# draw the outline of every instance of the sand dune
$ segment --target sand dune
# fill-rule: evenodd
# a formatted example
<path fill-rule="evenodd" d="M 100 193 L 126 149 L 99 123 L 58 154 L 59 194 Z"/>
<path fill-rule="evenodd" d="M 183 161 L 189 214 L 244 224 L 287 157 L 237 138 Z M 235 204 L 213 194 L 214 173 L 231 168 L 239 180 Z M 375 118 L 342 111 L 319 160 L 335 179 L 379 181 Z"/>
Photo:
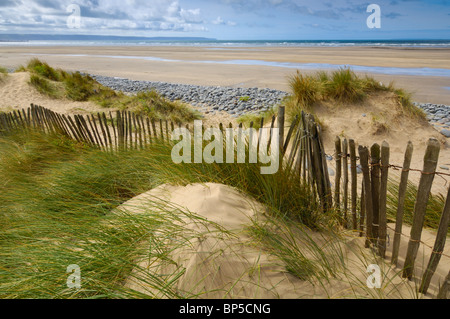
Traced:
<path fill-rule="evenodd" d="M 0 82 L 0 110 L 5 111 L 17 110 L 29 107 L 32 103 L 36 105 L 40 105 L 59 113 L 66 114 L 84 114 L 101 110 L 99 106 L 92 102 L 77 102 L 66 99 L 54 99 L 40 93 L 29 84 L 30 76 L 29 72 L 22 72 L 10 74 Z"/>
<path fill-rule="evenodd" d="M 321 298 L 374 297 L 372 293 L 391 298 L 413 298 L 413 283 L 394 276 L 397 271 L 375 259 L 369 251 L 363 248 L 364 240 L 350 234 L 345 235 L 341 243 L 336 242 L 334 247 L 341 247 L 347 265 L 336 278 L 329 278 L 322 282 L 301 280 L 287 272 L 281 260 L 267 253 L 261 245 L 254 245 L 246 230 L 252 220 L 265 221 L 264 207 L 250 198 L 227 186 L 216 184 L 194 184 L 183 187 L 177 186 L 163 185 L 131 200 L 122 205 L 118 210 L 136 214 L 144 213 L 146 209 L 151 209 L 156 204 L 166 206 L 176 205 L 186 212 L 194 213 L 206 221 L 184 216 L 181 222 L 187 233 L 192 232 L 197 235 L 192 236 L 188 242 L 178 247 L 167 257 L 176 263 L 170 262 L 144 255 L 137 260 L 137 266 L 124 285 L 130 288 L 157 298 L 166 297 L 149 282 L 136 278 L 140 276 L 147 278 L 155 274 L 161 279 L 181 268 L 185 270 L 173 288 L 184 297 L 196 296 L 203 298 L 279 298 L 287 299 L 304 298 Z M 368 275 L 366 271 L 369 263 L 379 264 L 385 276 L 383 290 L 378 292 L 364 287 Z M 320 246 L 325 247 L 326 242 L 333 239 L 308 230 L 301 231 L 297 229 L 292 232 L 301 250 L 308 256 L 308 251 L 303 231 Z M 429 298 L 433 293 L 448 271 L 448 263 L 442 262 L 431 286 Z M 417 261 L 419 271 L 423 266 L 421 260 L 428 261 L 427 257 L 428 251 L 420 249 Z M 434 235 L 427 232 L 423 237 L 425 241 L 432 242 Z M 141 244 L 151 249 L 151 241 L 146 241 Z M 403 239 L 401 246 L 404 253 L 407 242 Z M 224 228 L 226 232 L 217 230 L 214 223 Z M 177 242 L 177 238 L 174 234 L 173 242 Z M 448 245 L 445 253 L 450 253 Z"/>
<path fill-rule="evenodd" d="M 404 155 L 408 141 L 412 141 L 414 145 L 414 150 L 411 168 L 423 169 L 423 158 L 425 153 L 427 142 L 430 138 L 435 138 L 441 143 L 441 148 L 437 171 L 445 173 L 449 172 L 439 166 L 450 166 L 450 147 L 449 140 L 442 135 L 430 124 L 425 120 L 413 118 L 404 113 L 403 109 L 398 103 L 392 93 L 386 92 L 370 97 L 362 103 L 349 105 L 340 105 L 336 103 L 327 102 L 315 108 L 314 112 L 324 126 L 324 143 L 327 154 L 335 154 L 335 137 L 340 136 L 341 138 L 354 139 L 356 144 L 370 147 L 374 143 L 380 144 L 386 140 L 390 146 L 390 163 L 399 166 L 403 166 Z M 445 194 L 448 186 L 445 179 L 436 177 L 433 186 L 433 191 Z M 410 179 L 417 184 L 420 177 L 420 173 L 410 172 Z M 392 176 L 399 175 L 395 170 L 389 170 Z M 334 168 L 336 162 L 332 161 L 328 164 Z"/>

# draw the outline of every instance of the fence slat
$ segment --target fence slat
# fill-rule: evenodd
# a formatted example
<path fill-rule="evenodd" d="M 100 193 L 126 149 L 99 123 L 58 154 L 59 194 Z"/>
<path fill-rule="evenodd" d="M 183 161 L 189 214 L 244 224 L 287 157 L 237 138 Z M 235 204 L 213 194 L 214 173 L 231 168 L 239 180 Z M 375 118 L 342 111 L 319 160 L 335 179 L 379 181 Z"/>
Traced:
<path fill-rule="evenodd" d="M 90 119 L 88 115 L 87 117 L 89 125 L 91 128 L 92 134 L 95 140 L 95 141 L 94 145 L 99 147 L 100 148 L 101 148 L 100 145 L 97 135 L 98 134 L 96 134 Z"/>
<path fill-rule="evenodd" d="M 438 299 L 448 299 L 448 296 L 450 288 L 450 271 L 449 271 L 438 293 L 437 298 Z"/>
<path fill-rule="evenodd" d="M 279 137 L 278 135 L 279 140 L 280 160 L 280 167 L 281 167 L 283 162 L 284 148 L 284 138 L 285 112 L 285 106 L 281 106 L 278 108 L 277 125 L 279 132 Z"/>
<path fill-rule="evenodd" d="M 158 138 L 156 127 L 155 120 L 153 119 L 151 119 L 152 128 L 153 130 L 153 134 L 155 138 L 156 141 Z"/>
<path fill-rule="evenodd" d="M 430 192 L 434 178 L 440 151 L 440 146 L 438 140 L 431 138 L 428 142 L 426 152 L 424 158 L 424 165 L 419 184 L 414 211 L 413 223 L 405 261 L 404 270 L 402 276 L 405 278 L 411 279 L 413 275 L 415 261 L 420 243 L 425 214 Z"/>
<path fill-rule="evenodd" d="M 288 169 L 292 167 L 294 163 L 296 154 L 300 151 L 300 130 L 297 130 L 292 145 L 291 151 L 289 155 L 287 165 Z"/>
<path fill-rule="evenodd" d="M 371 240 L 374 245 L 377 245 L 378 238 L 379 232 L 379 218 L 380 182 L 380 154 L 381 150 L 379 144 L 376 143 L 372 145 L 370 155 L 371 155 L 371 159 L 370 163 L 371 167 L 371 181 L 372 203 L 373 207 L 372 212 L 372 233 Z"/>
<path fill-rule="evenodd" d="M 342 145 L 342 151 L 343 157 L 342 155 L 343 177 L 343 215 L 344 217 L 343 222 L 344 220 L 343 226 L 347 229 L 348 221 L 348 184 L 349 180 L 348 175 L 348 142 L 346 138 L 344 138 Z"/>
<path fill-rule="evenodd" d="M 101 115 L 104 124 L 104 128 L 107 134 L 110 150 L 112 151 L 114 150 L 114 146 L 112 140 L 109 127 L 108 125 L 106 116 L 104 112 Z"/>
<path fill-rule="evenodd" d="M 340 186 L 342 170 L 342 156 L 341 141 L 340 137 L 336 136 L 335 141 L 336 172 L 335 183 L 335 195 L 334 199 L 335 207 L 336 210 L 338 215 L 340 216 Z"/>
<path fill-rule="evenodd" d="M 118 146 L 118 136 L 116 132 L 116 128 L 114 124 L 114 121 L 111 110 L 109 113 L 110 117 L 111 125 L 113 129 L 114 138 L 114 142 L 116 149 L 120 148 Z"/>
<path fill-rule="evenodd" d="M 98 114 L 97 112 L 97 117 L 102 134 L 103 138 L 103 142 L 104 142 L 105 149 L 108 149 L 108 140 L 105 129 L 103 123 L 103 119 L 99 112 Z M 105 124 L 106 126 L 106 123 Z"/>
<path fill-rule="evenodd" d="M 150 124 L 150 120 L 147 116 L 146 120 L 147 128 L 149 136 L 149 140 L 150 144 L 153 144 L 153 142 L 151 128 Z"/>
<path fill-rule="evenodd" d="M 327 203 L 327 210 L 332 208 L 333 204 L 332 192 L 328 169 L 326 154 L 322 137 L 323 135 L 321 126 L 318 124 L 316 124 L 316 128 L 318 133 L 318 140 L 320 152 L 320 154 L 322 161 L 322 168 L 324 177 L 325 193 L 325 199 Z"/>
<path fill-rule="evenodd" d="M 407 188 L 409 173 L 410 166 L 414 147 L 411 141 L 409 141 L 406 150 L 404 158 L 403 169 L 401 175 L 401 179 L 399 187 L 397 208 L 396 215 L 395 229 L 391 262 L 393 265 L 397 266 L 398 262 L 398 256 L 401 238 L 403 221 L 404 205 Z"/>
<path fill-rule="evenodd" d="M 364 225 L 366 216 L 365 213 L 365 192 L 364 179 L 362 182 L 361 196 L 360 203 L 360 232 L 359 236 L 362 237 L 364 236 Z"/>
<path fill-rule="evenodd" d="M 381 172 L 379 210 L 379 227 L 378 231 L 379 239 L 378 243 L 379 251 L 379 255 L 383 258 L 385 258 L 387 238 L 387 215 L 386 217 L 387 209 L 387 189 L 389 166 L 390 148 L 388 143 L 384 140 L 381 147 Z"/>
<path fill-rule="evenodd" d="M 350 159 L 351 184 L 351 202 L 352 224 L 352 229 L 356 231 L 357 229 L 357 180 L 356 153 L 356 149 L 355 142 L 353 139 L 349 139 Z"/>
<path fill-rule="evenodd" d="M 433 275 L 436 270 L 446 243 L 448 229 L 449 225 L 450 217 L 450 187 L 448 191 L 445 205 L 442 213 L 434 246 L 430 259 L 422 280 L 419 292 L 426 294 Z"/>
<path fill-rule="evenodd" d="M 133 111 L 132 115 L 132 119 L 135 130 L 135 142 L 134 140 L 135 145 L 135 149 L 138 149 L 138 141 L 140 138 L 140 144 L 141 149 L 142 147 L 142 139 L 141 141 L 140 137 L 140 133 L 141 135 L 140 130 L 137 125 L 136 116 L 136 115 Z"/>
<path fill-rule="evenodd" d="M 364 196 L 366 227 L 366 237 L 365 246 L 366 248 L 370 247 L 370 239 L 373 238 L 372 226 L 373 222 L 373 216 L 372 211 L 373 213 L 372 197 L 370 175 L 369 166 L 368 162 L 369 158 L 369 152 L 367 147 L 359 146 L 358 150 L 360 157 L 360 163 L 362 168 L 364 181 L 363 183 L 364 191 Z"/>
<path fill-rule="evenodd" d="M 297 127 L 298 121 L 298 115 L 296 115 L 293 122 L 292 122 L 286 138 L 286 139 L 284 143 L 283 150 L 283 154 L 285 154 L 289 145 L 290 142 L 295 129 Z"/>

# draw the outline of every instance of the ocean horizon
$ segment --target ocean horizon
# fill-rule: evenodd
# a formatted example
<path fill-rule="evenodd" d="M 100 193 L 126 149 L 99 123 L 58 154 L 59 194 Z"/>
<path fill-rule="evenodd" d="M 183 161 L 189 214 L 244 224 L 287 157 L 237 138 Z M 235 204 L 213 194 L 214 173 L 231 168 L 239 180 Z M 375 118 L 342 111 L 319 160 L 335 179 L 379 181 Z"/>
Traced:
<path fill-rule="evenodd" d="M 411 39 L 399 40 L 220 40 L 204 38 L 172 38 L 163 38 L 147 39 L 143 38 L 123 37 L 116 39 L 113 37 L 90 39 L 81 39 L 77 38 L 73 39 L 44 39 L 40 40 L 28 39 L 15 39 L 10 35 L 7 39 L 0 37 L 0 46 L 180 46 L 209 47 L 223 49 L 232 48 L 263 47 L 356 47 L 360 46 L 365 47 L 394 47 L 417 48 L 450 48 L 450 39 L 446 40 L 415 40 Z"/>

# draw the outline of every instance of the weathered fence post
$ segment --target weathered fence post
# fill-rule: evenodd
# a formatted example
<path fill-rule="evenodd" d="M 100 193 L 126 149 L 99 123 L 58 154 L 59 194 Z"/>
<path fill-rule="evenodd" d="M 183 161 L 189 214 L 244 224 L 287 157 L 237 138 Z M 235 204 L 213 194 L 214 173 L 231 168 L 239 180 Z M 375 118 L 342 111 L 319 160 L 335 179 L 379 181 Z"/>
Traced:
<path fill-rule="evenodd" d="M 325 149 L 324 147 L 322 135 L 323 135 L 321 126 L 317 123 L 316 126 L 318 133 L 318 140 L 321 158 L 322 160 L 322 167 L 324 175 L 325 194 L 326 196 L 327 205 L 327 209 L 331 209 L 333 205 L 333 201 L 332 194 L 331 184 L 329 176 L 328 166 L 327 162 Z"/>
<path fill-rule="evenodd" d="M 360 161 L 363 173 L 364 183 L 363 181 L 364 191 L 364 200 L 366 216 L 366 238 L 365 247 L 368 248 L 370 247 L 370 242 L 373 237 L 372 225 L 373 223 L 373 209 L 372 198 L 371 185 L 369 165 L 368 163 L 369 157 L 369 150 L 365 147 L 359 146 L 358 150 L 360 157 Z"/>
<path fill-rule="evenodd" d="M 340 217 L 340 189 L 341 171 L 342 171 L 341 167 L 342 159 L 341 140 L 337 135 L 335 139 L 336 164 L 336 168 L 335 187 L 335 208 L 337 212 L 337 213 Z"/>
<path fill-rule="evenodd" d="M 428 142 L 427 149 L 424 158 L 424 166 L 420 180 L 416 200 L 414 211 L 414 216 L 413 223 L 404 266 L 403 277 L 406 278 L 411 279 L 413 275 L 415 261 L 420 243 L 423 225 L 429 196 L 434 178 L 440 151 L 440 146 L 438 140 L 431 138 Z"/>
<path fill-rule="evenodd" d="M 281 105 L 278 109 L 277 125 L 279 132 L 279 140 L 280 160 L 280 167 L 281 167 L 283 162 L 284 148 L 284 135 L 285 115 L 285 107 Z"/>
<path fill-rule="evenodd" d="M 379 232 L 378 230 L 379 239 L 378 243 L 379 249 L 379 255 L 383 258 L 385 258 L 387 238 L 387 215 L 386 217 L 387 209 L 387 189 L 389 166 L 390 150 L 389 145 L 385 140 L 381 147 L 381 178 L 380 187 L 379 220 Z"/>
<path fill-rule="evenodd" d="M 350 160 L 351 182 L 351 201 L 352 223 L 352 229 L 356 231 L 357 229 L 357 213 L 356 215 L 357 207 L 356 209 L 357 203 L 357 180 L 356 157 L 356 152 L 355 141 L 352 139 L 349 140 L 350 154 Z"/>
<path fill-rule="evenodd" d="M 433 275 L 436 269 L 441 257 L 441 255 L 445 246 L 449 224 L 450 218 L 450 187 L 448 190 L 445 207 L 442 213 L 434 247 L 426 270 L 423 276 L 422 282 L 419 291 L 422 293 L 426 294 Z"/>
<path fill-rule="evenodd" d="M 365 215 L 365 191 L 364 180 L 363 178 L 362 185 L 361 193 L 360 208 L 360 232 L 359 236 L 362 237 L 363 237 L 364 233 L 364 224 L 366 216 Z"/>
<path fill-rule="evenodd" d="M 342 162 L 343 168 L 343 201 L 344 221 L 343 225 L 346 229 L 347 228 L 348 222 L 348 216 L 347 218 L 348 210 L 348 180 L 349 182 L 348 175 L 348 142 L 346 138 L 344 138 L 343 143 L 343 151 L 342 149 L 343 156 L 343 164 Z"/>
<path fill-rule="evenodd" d="M 397 266 L 398 260 L 398 254 L 400 245 L 402 230 L 403 218 L 405 197 L 407 189 L 408 180 L 409 172 L 413 151 L 413 146 L 412 142 L 408 142 L 405 154 L 402 173 L 401 174 L 401 179 L 399 187 L 398 199 L 398 203 L 396 215 L 395 231 L 394 238 L 392 254 L 391 263 Z"/>
<path fill-rule="evenodd" d="M 371 169 L 371 181 L 372 203 L 373 207 L 372 214 L 373 223 L 372 224 L 372 236 L 371 240 L 373 244 L 377 244 L 378 237 L 379 219 L 379 211 L 380 177 L 380 145 L 376 143 L 372 145 L 370 155 L 371 153 L 371 159 L 370 163 Z"/>
<path fill-rule="evenodd" d="M 283 150 L 283 154 L 285 154 L 289 145 L 290 142 L 295 129 L 297 127 L 298 121 L 298 115 L 296 115 L 293 122 L 292 122 L 289 130 L 284 143 Z M 252 126 L 253 128 L 253 125 Z M 295 144 L 295 141 L 294 142 Z"/>
<path fill-rule="evenodd" d="M 317 192 L 319 196 L 322 210 L 324 213 L 329 209 L 328 204 L 325 177 L 323 170 L 324 169 L 322 161 L 317 127 L 312 115 L 309 120 L 308 127 L 311 135 L 312 151 L 312 164 L 314 168 L 314 179 L 316 182 L 317 188 Z"/>
<path fill-rule="evenodd" d="M 437 298 L 438 299 L 447 299 L 448 297 L 449 292 L 450 288 L 450 270 L 449 272 L 444 280 L 444 281 L 438 293 Z"/>

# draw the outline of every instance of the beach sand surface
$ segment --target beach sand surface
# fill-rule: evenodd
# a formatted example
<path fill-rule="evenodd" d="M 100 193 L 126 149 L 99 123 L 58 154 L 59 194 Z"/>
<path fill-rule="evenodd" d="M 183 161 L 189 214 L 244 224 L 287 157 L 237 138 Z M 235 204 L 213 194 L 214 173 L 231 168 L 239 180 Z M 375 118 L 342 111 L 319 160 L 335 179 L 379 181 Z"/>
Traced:
<path fill-rule="evenodd" d="M 450 69 L 450 49 L 381 48 L 361 47 L 313 48 L 297 47 L 223 48 L 176 46 L 168 47 L 153 46 L 72 47 L 36 47 L 0 47 L 0 65 L 14 67 L 26 63 L 31 57 L 37 57 L 46 61 L 53 66 L 71 70 L 78 70 L 95 74 L 128 78 L 136 80 L 142 80 L 201 85 L 223 86 L 264 87 L 288 91 L 287 78 L 296 72 L 296 68 L 286 68 L 275 66 L 257 65 L 260 61 L 286 63 L 314 63 L 395 68 L 421 68 Z M 415 101 L 425 103 L 450 104 L 450 78 L 439 76 L 392 75 L 372 73 L 375 78 L 386 84 L 392 81 L 411 92 Z M 224 61 L 235 61 L 229 64 L 223 64 Z M 304 70 L 306 74 L 315 70 Z M 249 63 L 256 63 L 256 65 L 244 65 Z"/>

